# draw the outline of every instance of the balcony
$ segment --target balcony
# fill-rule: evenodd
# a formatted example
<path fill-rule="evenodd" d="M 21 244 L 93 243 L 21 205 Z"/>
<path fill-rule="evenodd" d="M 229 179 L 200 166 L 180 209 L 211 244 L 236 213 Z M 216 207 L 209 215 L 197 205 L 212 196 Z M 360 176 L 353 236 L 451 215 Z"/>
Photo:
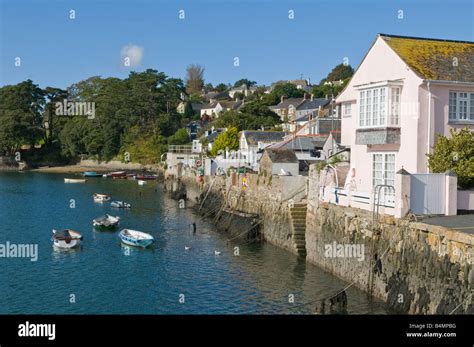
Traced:
<path fill-rule="evenodd" d="M 356 136 L 355 143 L 359 145 L 370 145 L 393 144 L 400 144 L 400 127 L 374 127 L 372 128 L 360 128 L 356 130 Z"/>

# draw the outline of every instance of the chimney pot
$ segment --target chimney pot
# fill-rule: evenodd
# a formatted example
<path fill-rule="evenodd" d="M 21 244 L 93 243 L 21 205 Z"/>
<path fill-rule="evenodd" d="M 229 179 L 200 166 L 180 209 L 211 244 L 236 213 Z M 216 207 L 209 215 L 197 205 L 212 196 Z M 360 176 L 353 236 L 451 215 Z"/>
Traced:
<path fill-rule="evenodd" d="M 284 101 L 286 98 L 286 96 L 282 95 L 281 98 L 281 102 L 285 102 Z"/>

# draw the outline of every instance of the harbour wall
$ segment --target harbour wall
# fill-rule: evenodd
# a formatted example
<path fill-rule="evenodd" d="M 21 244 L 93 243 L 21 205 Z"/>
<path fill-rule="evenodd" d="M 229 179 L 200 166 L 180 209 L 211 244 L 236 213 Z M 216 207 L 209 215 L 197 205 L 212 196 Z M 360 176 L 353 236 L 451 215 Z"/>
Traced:
<path fill-rule="evenodd" d="M 415 216 L 399 219 L 385 215 L 375 219 L 371 211 L 319 202 L 319 174 L 313 166 L 309 173 L 309 179 L 306 238 L 307 261 L 311 262 L 388 303 L 389 307 L 396 312 L 414 314 L 451 314 L 474 313 L 472 298 L 474 281 L 474 235 L 417 222 Z M 363 257 L 348 256 L 348 252 L 344 252 L 342 247 L 348 250 L 363 250 Z M 330 252 L 339 246 L 340 254 Z"/>
<path fill-rule="evenodd" d="M 165 177 L 165 188 L 177 199 L 186 199 L 204 217 L 210 218 L 221 231 L 229 233 L 233 237 L 243 234 L 251 226 L 255 218 L 245 218 L 236 214 L 236 212 L 258 217 L 261 235 L 264 240 L 293 253 L 348 282 L 348 286 L 355 286 L 386 302 L 394 312 L 414 314 L 451 314 L 474 313 L 472 298 L 474 279 L 473 261 L 474 257 L 474 235 L 418 222 L 414 216 L 398 219 L 384 214 L 374 219 L 371 211 L 318 202 L 319 174 L 313 164 L 308 176 L 267 176 L 255 174 L 232 174 L 228 176 L 206 176 L 198 180 L 194 173 L 186 169 Z"/>

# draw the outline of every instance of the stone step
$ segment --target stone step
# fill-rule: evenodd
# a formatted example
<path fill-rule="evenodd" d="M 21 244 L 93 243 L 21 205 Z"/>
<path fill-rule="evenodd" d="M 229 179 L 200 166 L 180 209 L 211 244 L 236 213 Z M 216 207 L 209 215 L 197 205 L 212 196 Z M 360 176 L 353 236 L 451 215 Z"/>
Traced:
<path fill-rule="evenodd" d="M 294 230 L 293 235 L 305 235 L 306 231 L 304 230 Z"/>
<path fill-rule="evenodd" d="M 299 228 L 306 228 L 306 223 L 304 222 L 300 222 L 296 223 L 293 223 L 293 227 L 294 229 Z"/>
<path fill-rule="evenodd" d="M 293 213 L 292 211 L 291 216 L 293 219 L 297 218 L 301 218 L 306 219 L 306 213 Z"/>
<path fill-rule="evenodd" d="M 305 222 L 306 220 L 306 218 L 300 217 L 295 217 L 297 218 L 292 217 L 292 221 L 295 222 Z"/>
<path fill-rule="evenodd" d="M 307 211 L 307 207 L 292 207 L 291 206 L 290 211 L 299 211 L 303 212 Z"/>

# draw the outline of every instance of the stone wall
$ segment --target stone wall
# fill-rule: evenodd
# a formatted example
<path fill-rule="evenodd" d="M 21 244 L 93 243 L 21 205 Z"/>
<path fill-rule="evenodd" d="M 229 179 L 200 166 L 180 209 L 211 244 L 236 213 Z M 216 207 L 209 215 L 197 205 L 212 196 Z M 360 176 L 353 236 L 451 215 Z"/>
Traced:
<path fill-rule="evenodd" d="M 291 217 L 289 212 L 291 203 L 300 201 L 306 194 L 307 177 L 299 176 L 274 176 L 251 174 L 236 174 L 229 176 L 206 176 L 200 184 L 194 175 L 184 175 L 179 178 L 169 174 L 165 180 L 165 189 L 176 198 L 186 198 L 188 202 L 195 203 L 196 209 L 216 222 L 217 227 L 229 232 L 234 235 L 245 232 L 247 226 L 252 229 L 252 220 L 258 215 L 260 231 L 265 240 L 275 245 L 288 250 L 296 254 L 297 250 L 292 235 Z M 240 217 L 235 212 L 250 215 L 247 224 L 238 222 Z M 223 206 L 227 212 L 217 215 Z M 233 214 L 231 218 L 226 216 L 229 212 Z M 181 191 L 178 197 L 175 191 Z"/>
<path fill-rule="evenodd" d="M 320 203 L 318 197 L 319 183 L 318 173 L 313 165 L 309 173 L 308 206 L 306 222 L 306 241 L 307 261 L 316 264 L 329 272 L 386 301 L 395 312 L 423 314 L 474 313 L 472 298 L 474 279 L 473 261 L 474 257 L 474 235 L 419 223 L 414 219 L 396 219 L 391 216 L 380 216 L 374 219 L 371 212 L 355 208 L 338 206 L 334 204 Z M 363 250 L 363 257 L 356 257 L 345 251 L 339 254 L 329 253 L 336 245 L 341 248 Z"/>

